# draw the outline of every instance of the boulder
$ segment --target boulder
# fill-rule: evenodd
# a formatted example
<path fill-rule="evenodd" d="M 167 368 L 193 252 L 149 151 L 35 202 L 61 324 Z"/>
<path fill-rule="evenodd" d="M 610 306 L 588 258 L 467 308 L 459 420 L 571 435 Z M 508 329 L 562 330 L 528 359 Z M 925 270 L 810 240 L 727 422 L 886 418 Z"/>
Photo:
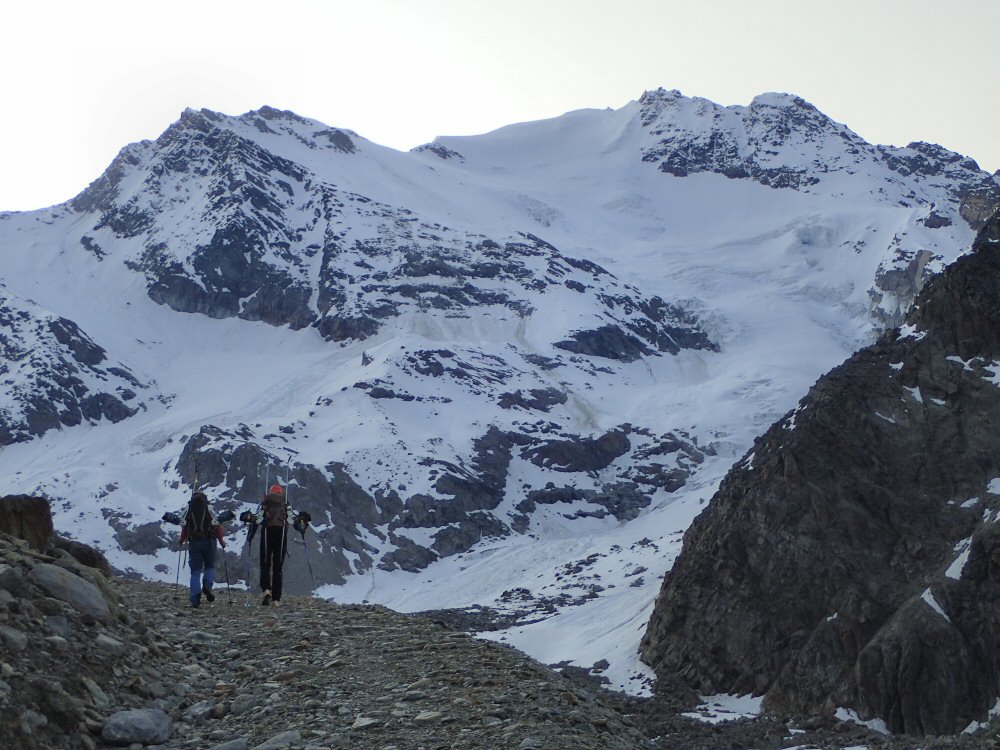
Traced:
<path fill-rule="evenodd" d="M 78 562 L 101 573 L 105 576 L 109 576 L 113 573 L 111 566 L 104 554 L 89 545 L 65 537 L 58 533 L 53 533 L 48 546 L 52 550 L 64 550 Z"/>
<path fill-rule="evenodd" d="M 171 737 L 173 722 L 166 713 L 158 709 L 133 709 L 117 712 L 107 719 L 102 728 L 101 737 L 104 742 L 116 746 L 127 746 L 137 743 L 144 745 L 159 744 L 166 742 Z"/>
<path fill-rule="evenodd" d="M 90 615 L 100 622 L 107 623 L 111 620 L 112 610 L 108 601 L 97 586 L 81 577 L 61 567 L 46 563 L 39 563 L 27 575 L 28 580 L 37 585 L 54 598 L 68 603 L 81 613 Z"/>
<path fill-rule="evenodd" d="M 25 540 L 36 550 L 40 552 L 44 551 L 53 530 L 51 513 L 48 501 L 41 498 L 24 495 L 0 497 L 0 531 Z"/>

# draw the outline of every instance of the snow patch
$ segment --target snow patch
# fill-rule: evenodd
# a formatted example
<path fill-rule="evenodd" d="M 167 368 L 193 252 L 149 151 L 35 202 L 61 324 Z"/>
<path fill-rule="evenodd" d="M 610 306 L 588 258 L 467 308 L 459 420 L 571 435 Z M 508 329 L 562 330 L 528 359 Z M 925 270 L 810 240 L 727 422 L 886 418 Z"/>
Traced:
<path fill-rule="evenodd" d="M 707 723 L 713 724 L 740 719 L 752 718 L 761 715 L 763 696 L 757 697 L 750 695 L 717 694 L 710 696 L 701 696 L 703 702 L 693 711 L 682 714 L 689 718 Z"/>
<path fill-rule="evenodd" d="M 887 735 L 889 734 L 888 726 L 883 719 L 861 720 L 855 710 L 838 707 L 835 712 L 835 717 L 843 721 L 848 721 L 868 728 L 879 733 Z"/>
<path fill-rule="evenodd" d="M 930 589 L 928 588 L 922 593 L 920 598 L 937 613 L 949 622 L 952 622 L 950 618 L 937 601 Z"/>

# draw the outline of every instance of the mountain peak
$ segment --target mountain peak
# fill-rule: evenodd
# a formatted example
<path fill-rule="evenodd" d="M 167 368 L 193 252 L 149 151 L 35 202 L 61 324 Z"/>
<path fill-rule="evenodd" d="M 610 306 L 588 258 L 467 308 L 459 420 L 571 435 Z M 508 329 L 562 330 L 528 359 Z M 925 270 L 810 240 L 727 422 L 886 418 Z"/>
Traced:
<path fill-rule="evenodd" d="M 756 108 L 767 107 L 780 109 L 793 108 L 816 112 L 820 111 L 813 105 L 798 95 L 781 92 L 765 92 L 754 97 L 748 107 L 751 111 Z"/>
<path fill-rule="evenodd" d="M 639 100 L 639 104 L 646 104 L 654 102 L 671 101 L 686 98 L 679 89 L 672 89 L 668 90 L 660 87 L 654 90 L 645 90 Z"/>

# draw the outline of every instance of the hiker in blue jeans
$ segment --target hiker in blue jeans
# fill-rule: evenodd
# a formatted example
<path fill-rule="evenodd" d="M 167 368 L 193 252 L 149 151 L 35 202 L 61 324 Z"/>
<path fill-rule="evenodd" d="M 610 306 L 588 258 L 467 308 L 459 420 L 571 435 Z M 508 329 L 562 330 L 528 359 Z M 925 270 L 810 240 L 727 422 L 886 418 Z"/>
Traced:
<path fill-rule="evenodd" d="M 210 602 L 214 602 L 215 596 L 212 590 L 214 583 L 216 541 L 225 549 L 226 544 L 221 524 L 217 524 L 208 504 L 207 495 L 197 490 L 192 496 L 185 514 L 180 537 L 180 543 L 189 542 L 188 556 L 191 571 L 189 599 L 192 607 L 199 608 L 202 594 Z"/>

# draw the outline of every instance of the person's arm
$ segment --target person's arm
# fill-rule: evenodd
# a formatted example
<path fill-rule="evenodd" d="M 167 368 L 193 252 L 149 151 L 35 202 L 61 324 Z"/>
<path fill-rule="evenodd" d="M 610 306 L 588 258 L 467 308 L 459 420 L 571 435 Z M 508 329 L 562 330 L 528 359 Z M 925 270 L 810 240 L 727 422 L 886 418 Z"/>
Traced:
<path fill-rule="evenodd" d="M 185 543 L 187 536 L 187 526 L 182 526 L 180 534 L 179 544 L 183 545 Z"/>
<path fill-rule="evenodd" d="M 215 526 L 215 529 L 217 538 L 221 546 L 225 549 L 226 545 L 223 529 L 221 524 Z"/>

